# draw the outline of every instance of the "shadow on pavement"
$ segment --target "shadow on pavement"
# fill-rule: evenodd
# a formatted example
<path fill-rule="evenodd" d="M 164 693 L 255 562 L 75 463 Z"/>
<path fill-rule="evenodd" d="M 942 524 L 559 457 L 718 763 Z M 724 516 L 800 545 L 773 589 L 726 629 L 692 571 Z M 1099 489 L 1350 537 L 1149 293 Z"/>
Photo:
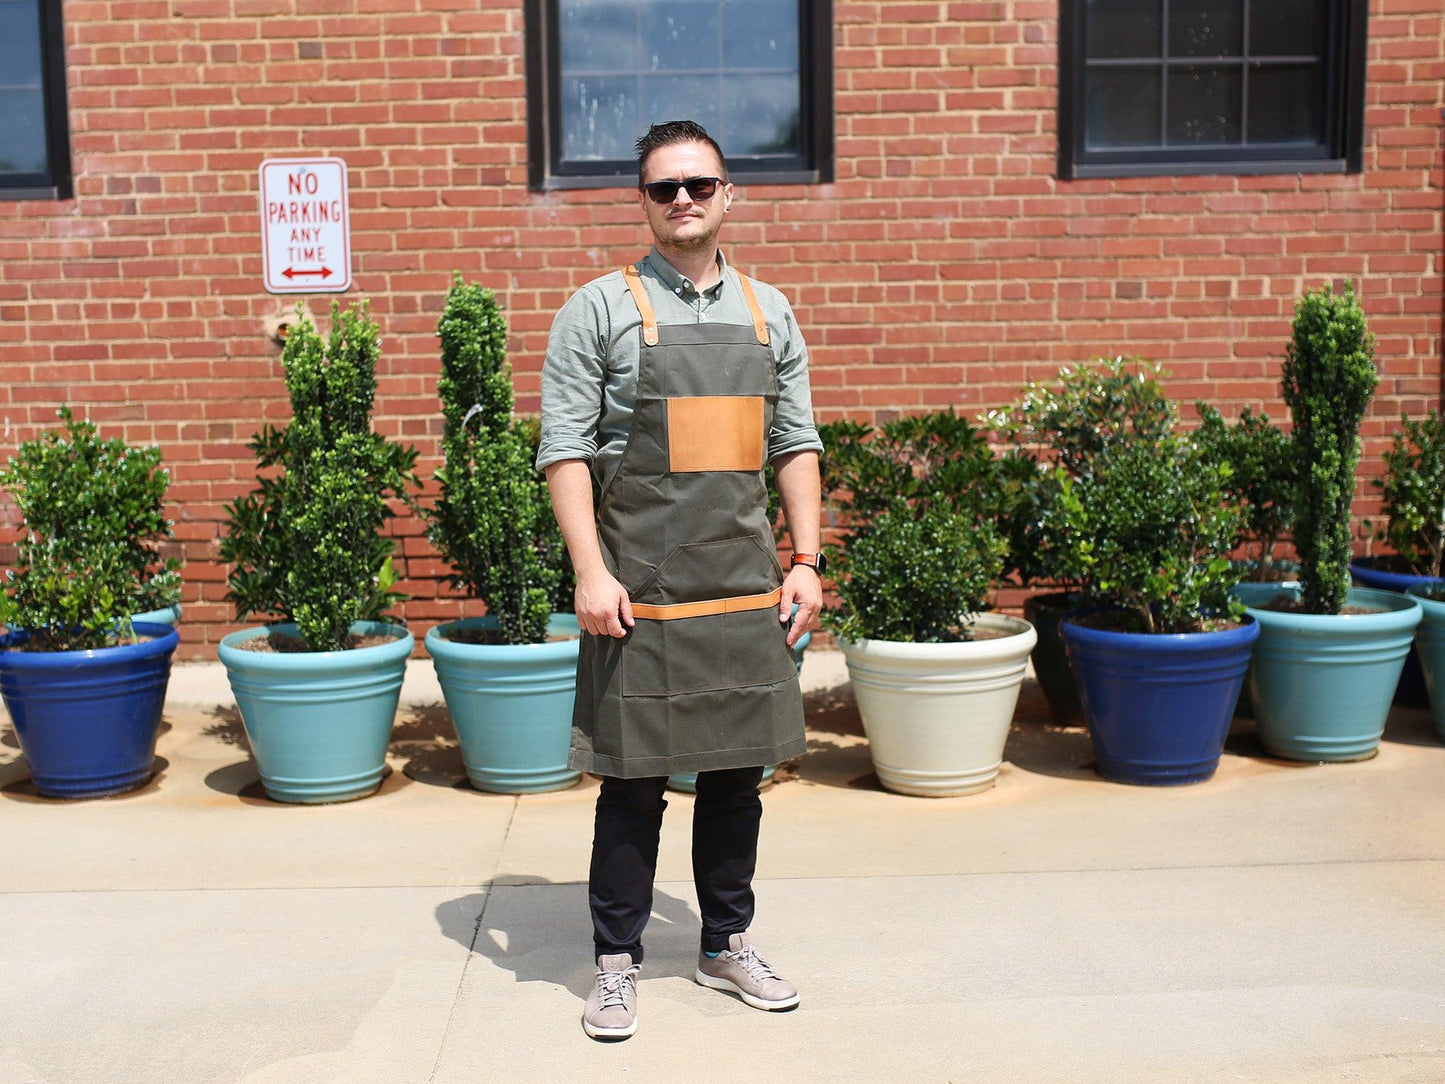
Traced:
<path fill-rule="evenodd" d="M 30 778 L 28 766 L 22 757 L 12 762 L 0 766 L 0 796 L 15 801 L 39 804 L 97 801 L 117 802 L 130 800 L 153 794 L 161 789 L 169 763 L 165 757 L 156 756 L 153 772 L 144 784 L 124 793 L 100 798 L 69 799 L 44 797 L 37 792 Z"/>
<path fill-rule="evenodd" d="M 1427 708 L 1395 707 L 1389 714 L 1382 739 L 1388 742 L 1428 747 L 1440 747 L 1442 742 L 1435 729 L 1431 711 Z"/>
<path fill-rule="evenodd" d="M 469 785 L 460 749 L 445 704 L 441 702 L 405 705 L 402 716 L 393 733 L 391 745 L 395 753 L 407 759 L 401 771 L 409 778 L 419 783 L 482 794 Z"/>

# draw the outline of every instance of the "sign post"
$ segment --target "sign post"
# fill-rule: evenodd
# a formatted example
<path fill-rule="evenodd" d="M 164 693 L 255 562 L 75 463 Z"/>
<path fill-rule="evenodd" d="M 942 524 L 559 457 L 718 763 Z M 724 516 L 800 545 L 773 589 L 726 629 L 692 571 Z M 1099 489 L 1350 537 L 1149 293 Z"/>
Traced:
<path fill-rule="evenodd" d="M 265 290 L 274 294 L 344 292 L 352 286 L 348 195 L 346 164 L 341 158 L 265 159 L 259 169 Z"/>

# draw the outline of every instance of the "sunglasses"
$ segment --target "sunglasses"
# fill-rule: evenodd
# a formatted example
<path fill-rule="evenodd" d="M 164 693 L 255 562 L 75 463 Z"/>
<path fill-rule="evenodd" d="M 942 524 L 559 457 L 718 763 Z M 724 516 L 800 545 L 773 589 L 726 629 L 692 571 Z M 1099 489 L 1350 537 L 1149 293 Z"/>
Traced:
<path fill-rule="evenodd" d="M 680 188 L 685 188 L 693 201 L 704 202 L 713 197 L 722 179 L 714 176 L 690 178 L 684 181 L 664 180 L 647 183 L 641 186 L 654 203 L 662 205 L 671 204 L 675 199 Z"/>

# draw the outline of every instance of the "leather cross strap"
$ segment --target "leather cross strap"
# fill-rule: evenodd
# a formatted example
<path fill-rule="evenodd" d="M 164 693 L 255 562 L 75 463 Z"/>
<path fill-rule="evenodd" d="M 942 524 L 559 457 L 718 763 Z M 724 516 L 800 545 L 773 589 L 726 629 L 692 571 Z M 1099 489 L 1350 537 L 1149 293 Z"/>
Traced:
<path fill-rule="evenodd" d="M 632 604 L 633 617 L 651 620 L 670 620 L 765 609 L 779 606 L 783 589 L 779 587 L 771 592 L 762 594 L 739 596 L 688 603 L 664 605 Z"/>
<path fill-rule="evenodd" d="M 753 319 L 755 334 L 760 344 L 768 345 L 770 340 L 768 327 L 755 293 L 752 283 L 747 277 L 739 273 L 738 277 Z"/>
<path fill-rule="evenodd" d="M 658 327 L 655 314 L 636 266 L 629 264 L 621 269 L 625 282 L 631 292 L 642 319 L 642 340 L 650 347 L 658 344 Z"/>

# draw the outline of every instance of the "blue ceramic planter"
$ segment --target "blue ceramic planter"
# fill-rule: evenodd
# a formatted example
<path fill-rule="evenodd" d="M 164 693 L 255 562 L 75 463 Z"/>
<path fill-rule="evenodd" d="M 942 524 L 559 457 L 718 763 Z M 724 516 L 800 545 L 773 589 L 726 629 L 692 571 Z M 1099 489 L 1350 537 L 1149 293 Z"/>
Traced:
<path fill-rule="evenodd" d="M 571 638 L 547 643 L 519 645 L 477 645 L 447 639 L 459 630 L 496 628 L 495 619 L 488 617 L 453 622 L 430 629 L 425 638 L 426 650 L 431 657 L 457 734 L 469 781 L 480 790 L 501 793 L 536 793 L 563 789 L 577 783 L 581 773 L 568 767 L 580 629 L 573 614 L 552 614 L 548 633 Z"/>
<path fill-rule="evenodd" d="M 1422 609 L 1422 619 L 1415 636 L 1415 649 L 1422 667 L 1422 679 L 1425 685 L 1437 735 L 1445 742 L 1445 601 L 1423 597 L 1423 592 L 1431 589 L 1434 584 L 1422 584 L 1410 588 L 1409 594 L 1417 599 Z"/>
<path fill-rule="evenodd" d="M 670 789 L 678 792 L 696 794 L 697 772 L 686 772 L 669 775 L 666 786 Z M 802 635 L 793 647 L 792 652 L 796 669 L 800 673 L 806 648 L 811 642 L 812 634 L 810 630 Z M 777 765 L 769 765 L 764 767 L 761 783 L 766 783 L 774 777 Z"/>
<path fill-rule="evenodd" d="M 1355 584 L 1368 588 L 1406 593 L 1416 586 L 1438 584 L 1441 579 L 1395 572 L 1375 567 L 1375 558 L 1362 558 L 1351 562 L 1350 567 Z M 1417 647 L 1412 645 L 1405 662 L 1394 698 L 1394 703 L 1415 707 L 1426 707 L 1430 701 Z"/>
<path fill-rule="evenodd" d="M 247 629 L 224 637 L 219 648 L 267 794 L 277 801 L 300 803 L 336 802 L 362 797 L 379 788 L 408 657 L 414 644 L 414 636 L 400 626 L 379 622 L 354 622 L 352 634 L 392 636 L 390 643 L 352 650 L 299 653 L 265 653 L 243 650 L 238 645 L 274 630 L 295 635 L 295 625 Z"/>
<path fill-rule="evenodd" d="M 0 690 L 38 793 L 50 798 L 90 798 L 122 793 L 143 784 L 153 772 L 156 740 L 163 709 L 172 656 L 179 640 L 175 630 L 162 625 L 135 623 L 136 633 L 155 638 L 135 644 L 89 651 L 27 652 L 5 649 L 25 638 L 23 631 L 0 637 Z"/>
<path fill-rule="evenodd" d="M 1406 656 L 1421 618 L 1420 603 L 1407 595 L 1355 587 L 1347 594 L 1347 605 L 1370 608 L 1379 612 L 1339 615 L 1299 614 L 1261 608 L 1262 604 L 1279 595 L 1297 596 L 1299 590 L 1271 586 L 1248 594 L 1235 590 L 1262 628 L 1248 680 L 1261 741 L 1269 753 L 1286 759 L 1341 762 L 1365 759 L 1375 754 Z"/>
<path fill-rule="evenodd" d="M 1100 773 L 1117 782 L 1156 785 L 1185 784 L 1207 780 L 1215 773 L 1259 628 L 1253 620 L 1225 631 L 1182 634 L 1152 634 L 1117 632 L 1090 628 L 1067 617 L 1060 625 L 1076 678 Z"/>

